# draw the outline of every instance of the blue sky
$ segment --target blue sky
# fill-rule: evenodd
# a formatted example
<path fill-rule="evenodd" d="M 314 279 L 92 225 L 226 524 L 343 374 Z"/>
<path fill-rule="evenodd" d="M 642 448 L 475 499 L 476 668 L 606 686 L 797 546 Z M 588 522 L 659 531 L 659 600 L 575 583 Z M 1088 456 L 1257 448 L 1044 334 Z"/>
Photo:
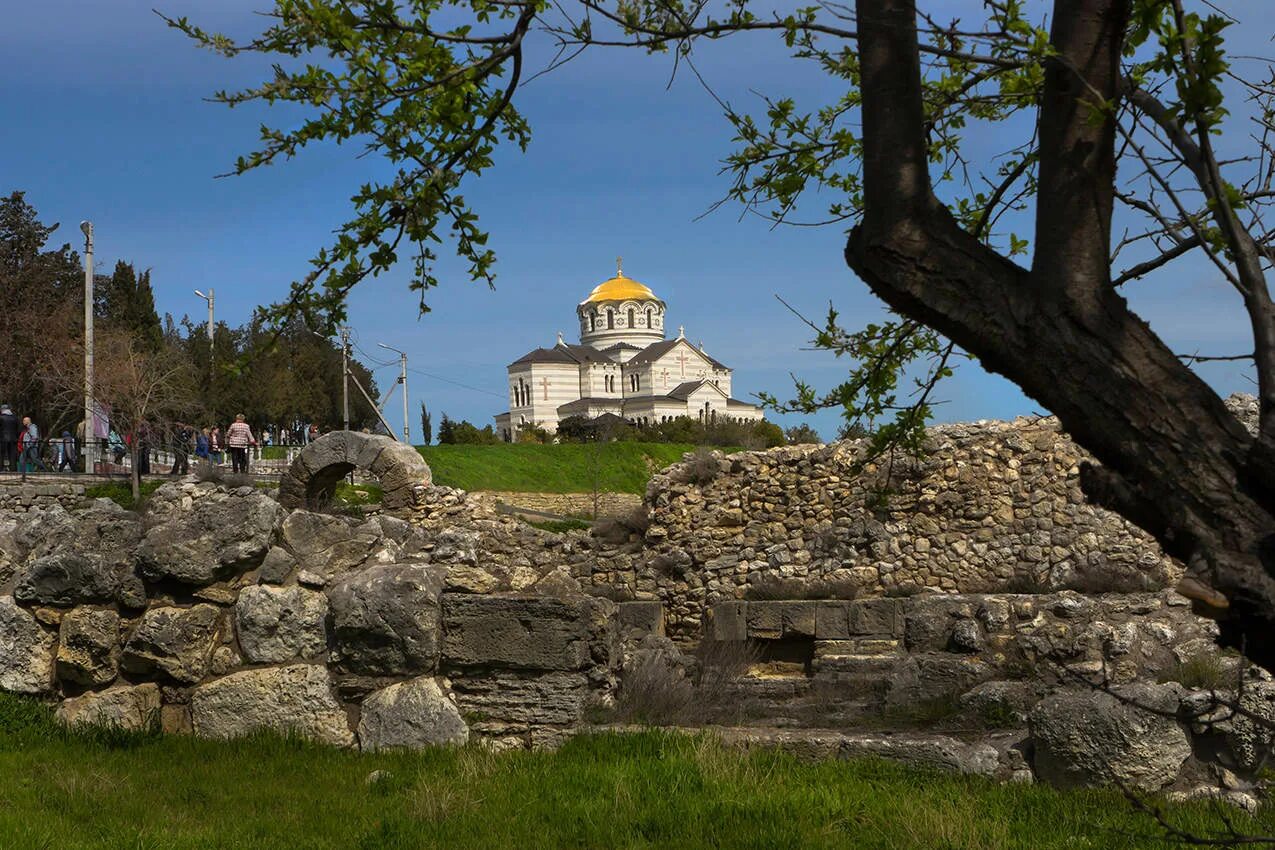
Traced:
<path fill-rule="evenodd" d="M 730 127 L 693 77 L 682 73 L 669 87 L 670 59 L 599 49 L 526 87 L 518 100 L 534 131 L 529 152 L 501 151 L 496 168 L 466 189 L 499 255 L 497 290 L 468 282 L 462 265 L 443 253 L 443 287 L 429 296 L 433 312 L 419 319 L 405 269 L 366 284 L 351 299 L 351 323 L 361 350 L 380 358 L 379 341 L 408 351 L 413 434 L 418 439 L 417 401 L 481 425 L 506 407 L 504 366 L 533 347 L 552 344 L 558 330 L 575 339 L 574 305 L 612 272 L 616 255 L 623 255 L 626 273 L 650 286 L 669 303 L 669 328 L 685 324 L 688 336 L 735 369 L 736 396 L 764 390 L 784 395 L 794 373 L 820 386 L 831 386 L 845 369 L 827 354 L 807 351 L 807 330 L 774 299 L 776 293 L 815 318 L 833 301 L 849 325 L 882 319 L 882 306 L 846 268 L 841 257 L 844 234 L 836 228 L 772 228 L 730 206 L 698 218 L 728 188 L 719 163 L 730 150 Z M 94 220 L 99 271 L 121 258 L 151 269 L 159 311 L 203 318 L 204 305 L 191 290 L 216 288 L 218 319 L 238 325 L 257 304 L 278 299 L 348 212 L 348 197 L 377 167 L 350 148 L 311 149 L 292 162 L 242 177 L 214 179 L 255 142 L 259 122 L 287 123 L 284 110 L 226 109 L 203 99 L 215 90 L 257 82 L 265 66 L 255 59 L 228 61 L 197 50 L 151 12 L 152 6 L 237 35 L 253 32 L 265 0 L 43 0 L 7 8 L 0 41 L 7 71 L 0 78 L 0 191 L 25 190 L 44 220 L 63 223 L 58 236 L 79 246 L 77 221 Z M 1237 300 L 1205 262 L 1186 261 L 1128 294 L 1135 307 L 1177 350 L 1229 354 L 1245 350 L 1249 337 Z M 698 65 L 719 92 L 744 109 L 757 102 L 752 91 L 818 100 L 836 95 L 829 82 L 785 57 L 771 39 L 752 39 L 747 47 L 713 46 L 700 51 Z M 1007 417 L 1040 409 L 1010 384 L 968 363 L 938 393 L 941 421 Z M 1241 368 L 1216 363 L 1203 373 L 1223 393 L 1252 387 Z M 835 432 L 839 416 L 830 412 L 808 418 L 826 438 Z M 1255 50 L 1268 48 L 1266 33 L 1236 33 Z M 395 380 L 396 363 L 374 369 L 384 390 Z M 397 429 L 402 406 L 395 398 L 386 414 Z M 826 198 L 806 206 L 816 216 Z M 975 150 L 993 142 L 974 136 Z"/>

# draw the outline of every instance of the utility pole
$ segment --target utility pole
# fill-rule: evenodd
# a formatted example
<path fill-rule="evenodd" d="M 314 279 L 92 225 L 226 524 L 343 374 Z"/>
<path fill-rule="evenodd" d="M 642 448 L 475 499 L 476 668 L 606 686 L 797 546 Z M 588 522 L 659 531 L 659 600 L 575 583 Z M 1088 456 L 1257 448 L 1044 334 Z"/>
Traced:
<path fill-rule="evenodd" d="M 342 356 L 343 374 L 342 379 L 343 429 L 347 431 L 350 429 L 350 420 L 348 394 L 349 372 L 348 364 L 350 349 L 350 330 L 348 326 L 344 326 L 340 330 L 342 345 Z"/>
<path fill-rule="evenodd" d="M 409 408 L 407 385 L 407 353 L 382 343 L 377 343 L 381 347 L 395 352 L 400 355 L 401 374 L 397 382 L 402 385 L 403 393 L 403 442 L 410 446 L 410 431 Z"/>
<path fill-rule="evenodd" d="M 84 305 L 85 331 L 84 372 L 84 435 L 82 448 L 85 464 L 85 472 L 90 474 L 95 471 L 96 453 L 94 443 L 93 371 L 94 367 L 94 325 L 93 226 L 90 221 L 82 221 L 80 227 L 86 239 L 85 256 L 85 282 Z"/>
<path fill-rule="evenodd" d="M 215 292 L 213 288 L 209 288 L 207 295 L 198 289 L 194 290 L 195 294 L 207 302 L 208 310 L 207 335 L 210 347 L 210 354 L 214 338 L 214 310 Z"/>

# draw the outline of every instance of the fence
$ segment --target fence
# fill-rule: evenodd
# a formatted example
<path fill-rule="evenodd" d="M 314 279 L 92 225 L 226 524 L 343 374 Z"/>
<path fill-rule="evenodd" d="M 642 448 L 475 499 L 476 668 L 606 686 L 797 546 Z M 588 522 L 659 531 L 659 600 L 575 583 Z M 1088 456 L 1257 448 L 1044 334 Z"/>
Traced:
<path fill-rule="evenodd" d="M 84 453 L 79 441 L 74 441 L 72 455 L 74 460 L 70 462 L 63 438 L 41 439 L 35 451 L 19 450 L 17 446 L 0 445 L 0 475 L 21 475 L 62 472 L 84 473 Z M 249 447 L 249 469 L 256 476 L 278 476 L 284 474 L 303 446 L 283 446 L 283 457 L 262 458 L 262 447 Z M 98 447 L 98 458 L 94 465 L 93 474 L 110 476 L 132 474 L 132 462 L 127 448 L 122 446 L 109 447 L 103 440 Z M 147 448 L 145 462 L 139 457 L 143 474 L 169 474 L 177 461 L 177 454 L 170 448 Z M 227 450 L 213 464 L 219 468 L 230 469 L 232 464 Z M 210 462 L 191 453 L 186 458 L 192 467 L 198 463 Z"/>

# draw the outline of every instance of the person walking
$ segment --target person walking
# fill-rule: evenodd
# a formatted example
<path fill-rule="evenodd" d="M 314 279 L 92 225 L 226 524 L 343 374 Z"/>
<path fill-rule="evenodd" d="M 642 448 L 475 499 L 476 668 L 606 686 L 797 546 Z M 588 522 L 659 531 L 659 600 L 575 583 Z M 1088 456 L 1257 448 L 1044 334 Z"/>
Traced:
<path fill-rule="evenodd" d="M 24 472 L 32 472 L 38 467 L 40 471 L 49 472 L 40 455 L 40 437 L 39 430 L 30 417 L 23 417 L 22 422 L 23 429 L 20 439 L 22 450 L 22 466 Z"/>
<path fill-rule="evenodd" d="M 77 456 L 76 449 L 76 440 L 72 436 L 70 431 L 63 431 L 61 440 L 58 449 L 58 457 L 57 470 L 60 472 L 68 470 L 75 473 Z"/>
<path fill-rule="evenodd" d="M 248 473 L 248 447 L 257 445 L 247 421 L 245 415 L 241 413 L 236 415 L 235 422 L 230 425 L 227 431 L 226 438 L 231 453 L 233 470 L 236 473 Z"/>
<path fill-rule="evenodd" d="M 18 472 L 18 445 L 20 437 L 21 427 L 20 420 L 12 411 L 10 405 L 0 405 L 0 470 Z"/>
<path fill-rule="evenodd" d="M 189 475 L 189 455 L 191 450 L 192 434 L 190 427 L 183 423 L 177 422 L 174 427 L 172 448 L 174 453 L 174 462 L 169 475 Z"/>
<path fill-rule="evenodd" d="M 196 457 L 207 463 L 210 459 L 210 450 L 209 429 L 206 427 L 196 433 L 194 452 Z"/>
<path fill-rule="evenodd" d="M 215 426 L 211 429 L 209 447 L 211 461 L 215 466 L 219 466 L 223 461 L 223 453 L 225 449 L 222 438 L 222 433 L 219 426 Z"/>

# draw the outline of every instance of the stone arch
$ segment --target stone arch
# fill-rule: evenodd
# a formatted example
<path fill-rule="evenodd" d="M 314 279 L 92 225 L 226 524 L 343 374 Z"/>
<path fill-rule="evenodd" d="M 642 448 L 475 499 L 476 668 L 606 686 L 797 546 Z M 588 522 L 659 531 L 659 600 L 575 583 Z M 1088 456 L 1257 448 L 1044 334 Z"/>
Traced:
<path fill-rule="evenodd" d="M 405 509 L 413 504 L 413 486 L 432 484 L 431 470 L 416 449 L 385 436 L 349 431 L 333 431 L 306 446 L 293 462 L 280 482 L 279 501 L 286 508 L 319 508 L 330 502 L 337 483 L 355 469 L 365 470 L 378 478 L 384 490 L 383 505 L 386 510 Z"/>

